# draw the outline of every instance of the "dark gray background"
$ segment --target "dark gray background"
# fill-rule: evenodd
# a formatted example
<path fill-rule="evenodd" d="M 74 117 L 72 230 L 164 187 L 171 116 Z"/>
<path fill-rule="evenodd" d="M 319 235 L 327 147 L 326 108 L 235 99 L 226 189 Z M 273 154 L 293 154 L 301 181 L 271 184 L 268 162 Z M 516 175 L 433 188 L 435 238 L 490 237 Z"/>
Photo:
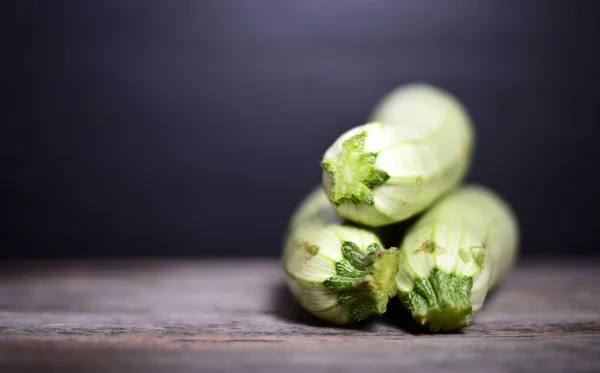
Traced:
<path fill-rule="evenodd" d="M 364 121 L 378 99 L 397 84 L 425 80 L 454 92 L 467 105 L 477 125 L 478 139 L 475 162 L 469 180 L 492 186 L 512 204 L 520 219 L 524 253 L 597 253 L 599 243 L 595 235 L 600 226 L 597 175 L 599 169 L 599 34 L 597 1 L 354 1 L 350 0 L 78 1 L 4 2 L 2 30 L 4 44 L 2 66 L 4 95 L 0 138 L 1 194 L 1 252 L 4 257 L 159 255 L 242 256 L 280 255 L 282 234 L 295 205 L 320 179 L 320 155 L 341 132 Z"/>

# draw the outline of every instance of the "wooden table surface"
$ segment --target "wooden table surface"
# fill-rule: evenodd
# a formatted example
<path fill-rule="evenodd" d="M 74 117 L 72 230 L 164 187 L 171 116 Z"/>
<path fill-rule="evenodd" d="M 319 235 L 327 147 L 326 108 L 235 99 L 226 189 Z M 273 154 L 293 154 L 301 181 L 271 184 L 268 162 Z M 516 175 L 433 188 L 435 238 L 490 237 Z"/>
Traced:
<path fill-rule="evenodd" d="M 461 372 L 493 372 L 516 371 L 567 372 L 600 370 L 600 260 L 535 260 L 521 263 L 489 298 L 472 325 L 462 333 L 434 335 L 422 333 L 408 318 L 397 301 L 391 302 L 387 314 L 352 327 L 333 327 L 314 319 L 299 308 L 286 288 L 278 262 L 250 260 L 230 261 L 119 260 L 109 261 L 9 262 L 0 264 L 0 372 L 89 372 L 197 372 L 386 372 L 433 372 L 439 370 Z"/>

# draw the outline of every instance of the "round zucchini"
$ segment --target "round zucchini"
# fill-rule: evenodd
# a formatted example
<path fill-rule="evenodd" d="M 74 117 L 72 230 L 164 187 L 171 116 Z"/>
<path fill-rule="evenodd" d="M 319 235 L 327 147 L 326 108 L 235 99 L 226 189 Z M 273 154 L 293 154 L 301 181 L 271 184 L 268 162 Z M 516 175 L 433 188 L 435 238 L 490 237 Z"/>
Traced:
<path fill-rule="evenodd" d="M 356 127 L 342 134 L 325 152 L 322 162 L 324 187 L 326 194 L 340 216 L 357 223 L 372 227 L 382 226 L 401 221 L 421 212 L 440 196 L 454 187 L 464 178 L 470 164 L 474 138 L 471 121 L 466 111 L 458 100 L 447 92 L 427 84 L 411 84 L 396 89 L 383 98 L 374 111 L 371 123 Z"/>
<path fill-rule="evenodd" d="M 460 188 L 443 197 L 409 228 L 401 243 L 399 270 L 396 276 L 396 282 L 401 300 L 410 311 L 417 322 L 423 326 L 428 326 L 430 330 L 453 330 L 463 328 L 470 325 L 472 317 L 481 307 L 488 291 L 504 276 L 514 262 L 517 254 L 519 235 L 517 220 L 510 208 L 496 193 L 482 186 L 471 185 Z"/>
<path fill-rule="evenodd" d="M 337 215 L 328 201 L 321 188 L 316 188 L 301 203 L 291 220 L 283 252 L 283 265 L 289 287 L 293 295 L 304 309 L 320 318 L 335 324 L 344 324 L 359 321 L 373 314 L 382 314 L 386 309 L 389 298 L 397 294 L 394 278 L 398 270 L 399 252 L 397 248 L 385 249 L 376 235 L 368 229 L 345 224 Z"/>

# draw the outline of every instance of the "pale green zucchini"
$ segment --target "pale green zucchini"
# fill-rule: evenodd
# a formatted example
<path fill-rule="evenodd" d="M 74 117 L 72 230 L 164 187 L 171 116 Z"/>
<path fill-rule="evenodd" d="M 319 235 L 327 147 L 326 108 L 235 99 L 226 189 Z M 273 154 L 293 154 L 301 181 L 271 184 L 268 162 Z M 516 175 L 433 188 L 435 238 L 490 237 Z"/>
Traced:
<path fill-rule="evenodd" d="M 337 215 L 325 196 L 321 187 L 314 190 L 304 199 L 291 219 L 283 252 L 283 265 L 290 290 L 302 307 L 318 317 L 336 324 L 345 324 L 361 320 L 373 314 L 382 314 L 386 309 L 389 298 L 397 294 L 394 278 L 397 272 L 399 252 L 397 248 L 385 249 L 376 235 L 368 229 L 347 225 Z"/>
<path fill-rule="evenodd" d="M 399 295 L 403 303 L 410 311 L 417 322 L 431 330 L 453 330 L 463 328 L 469 325 L 474 314 L 481 308 L 487 293 L 507 272 L 516 259 L 519 236 L 517 220 L 510 208 L 499 196 L 485 187 L 472 185 L 460 188 L 443 197 L 410 227 L 402 241 L 400 252 L 400 266 L 396 279 Z"/>
<path fill-rule="evenodd" d="M 464 178 L 470 164 L 474 136 L 470 119 L 460 102 L 447 92 L 427 84 L 411 84 L 396 89 L 383 98 L 374 111 L 371 123 L 353 128 L 341 135 L 325 153 L 322 161 L 324 190 L 339 215 L 347 219 L 367 226 L 376 227 L 402 221 L 422 211 L 441 195 L 455 186 Z"/>

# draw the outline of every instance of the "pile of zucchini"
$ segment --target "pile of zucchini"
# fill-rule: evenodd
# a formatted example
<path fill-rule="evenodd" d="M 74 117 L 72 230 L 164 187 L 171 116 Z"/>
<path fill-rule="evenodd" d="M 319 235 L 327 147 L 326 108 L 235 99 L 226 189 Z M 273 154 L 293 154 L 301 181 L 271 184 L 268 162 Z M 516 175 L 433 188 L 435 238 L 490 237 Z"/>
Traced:
<path fill-rule="evenodd" d="M 502 279 L 515 261 L 519 236 L 517 220 L 510 207 L 493 191 L 481 185 L 465 185 L 463 181 L 471 163 L 474 135 L 472 121 L 461 103 L 446 91 L 428 84 L 408 84 L 397 88 L 384 96 L 374 109 L 369 123 L 353 128 L 342 134 L 325 152 L 322 161 L 322 185 L 317 187 L 300 203 L 290 221 L 283 249 L 283 265 L 290 290 L 303 308 L 320 318 L 335 324 L 351 323 L 385 312 L 390 298 L 397 296 L 419 324 L 433 331 L 451 331 L 469 326 L 473 316 L 481 307 L 488 291 Z M 396 233 L 395 246 L 387 247 L 379 237 L 383 227 Z"/>

